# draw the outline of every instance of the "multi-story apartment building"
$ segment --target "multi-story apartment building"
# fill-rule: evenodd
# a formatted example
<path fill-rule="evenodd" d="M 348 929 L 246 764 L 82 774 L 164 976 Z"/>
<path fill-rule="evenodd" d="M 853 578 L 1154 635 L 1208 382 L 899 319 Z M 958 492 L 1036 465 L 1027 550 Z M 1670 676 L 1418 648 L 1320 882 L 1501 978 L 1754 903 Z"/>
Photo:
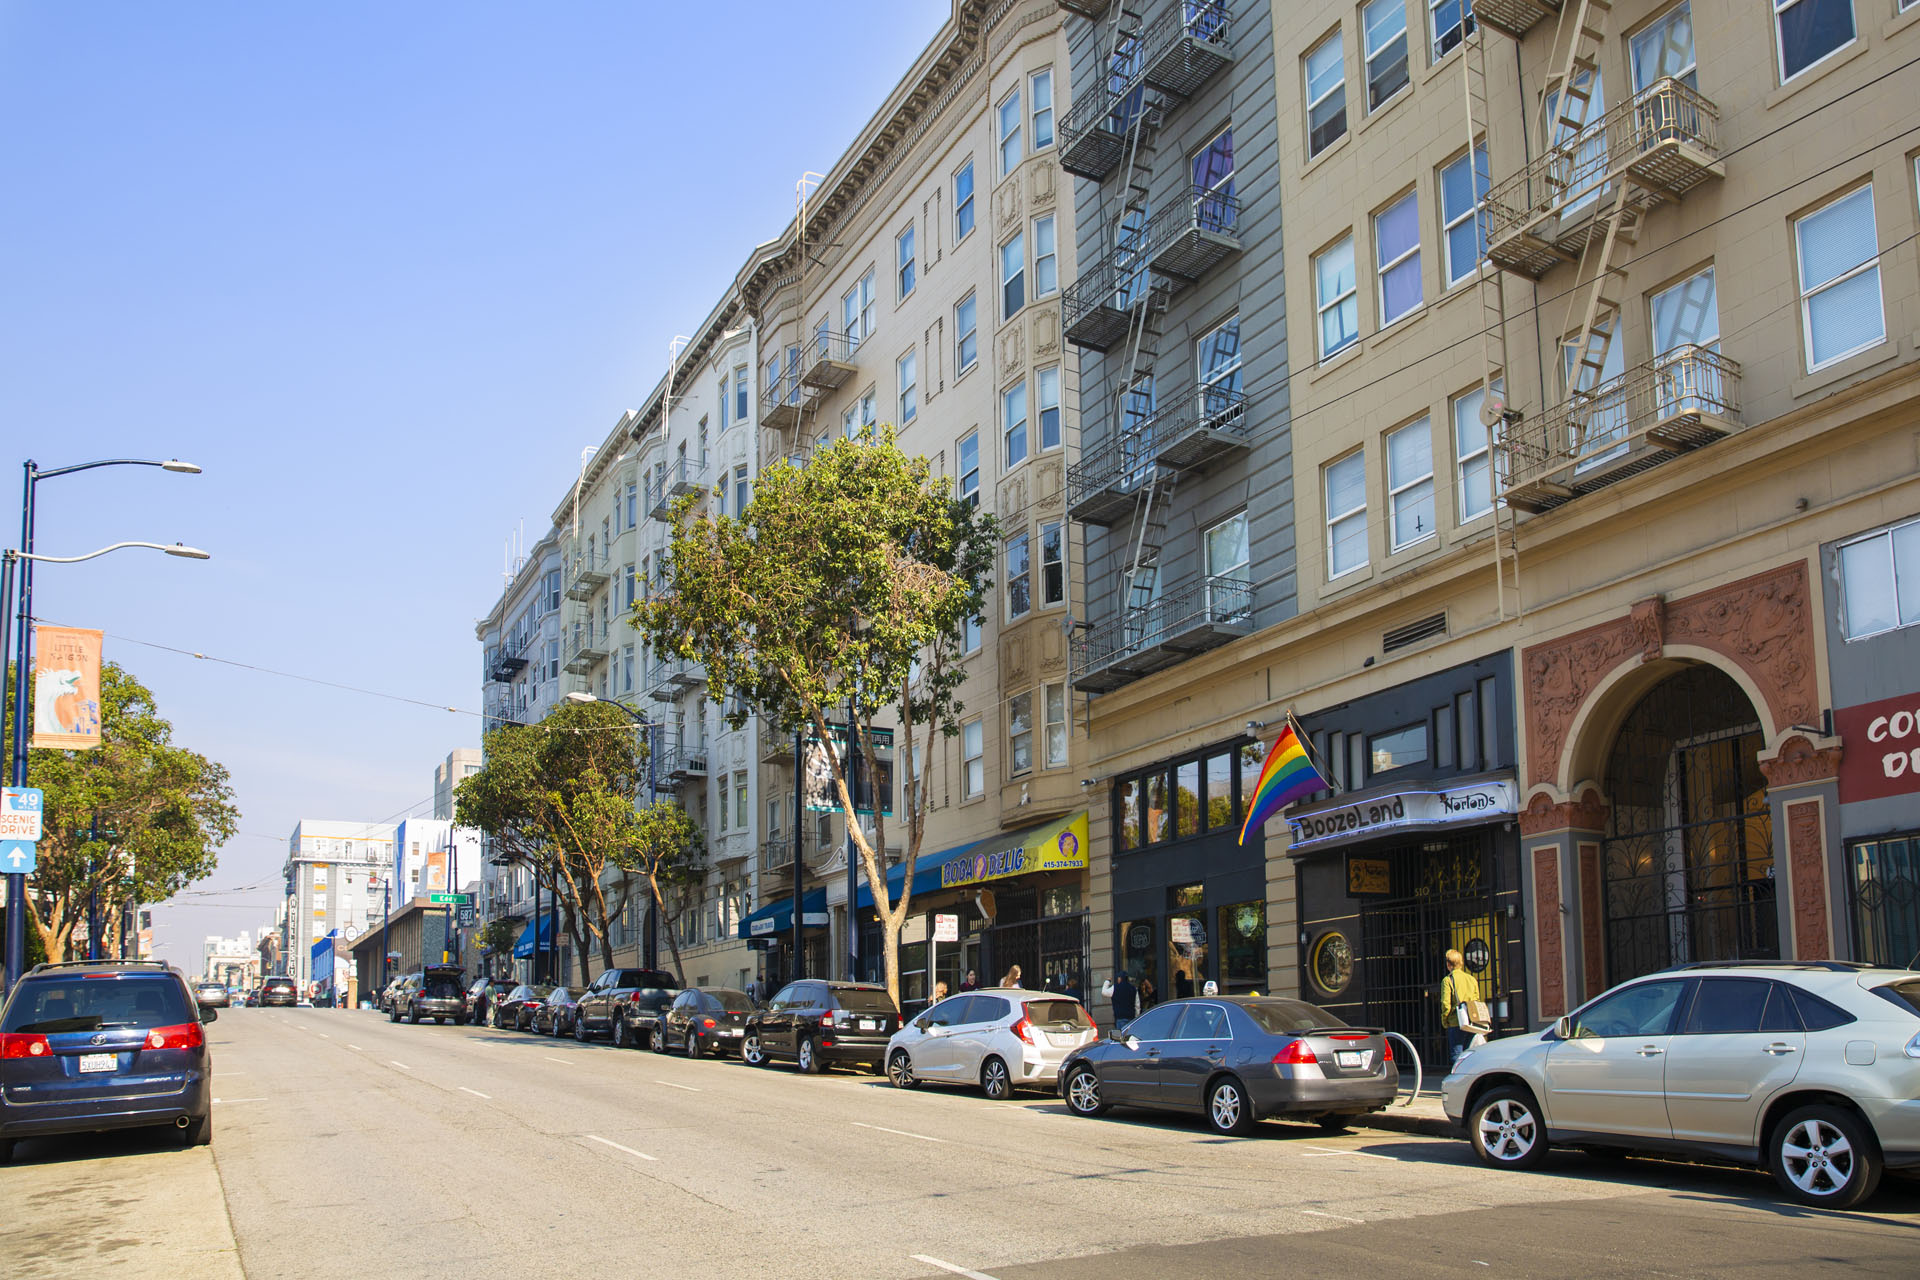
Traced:
<path fill-rule="evenodd" d="M 260 958 L 255 941 L 247 931 L 242 931 L 236 938 L 207 936 L 203 942 L 200 975 L 203 980 L 223 983 L 234 990 L 250 990 L 261 978 Z"/>
<path fill-rule="evenodd" d="M 1510 1027 L 1549 1019 L 1612 982 L 1680 962 L 1737 957 L 1909 959 L 1920 943 L 1912 892 L 1919 805 L 1910 757 L 1915 618 L 1899 588 L 1916 552 L 1916 147 L 1908 117 L 1919 86 L 1920 7 L 1900 0 L 1480 0 L 1466 4 L 1369 1 L 1275 5 L 1271 18 L 1290 359 L 1242 385 L 1249 407 L 1277 394 L 1290 406 L 1291 487 L 1281 528 L 1252 530 L 1254 609 L 1246 635 L 1101 694 L 1091 708 L 1093 753 L 1109 799 L 1095 834 L 1116 868 L 1104 960 L 1139 964 L 1159 980 L 1182 960 L 1176 903 L 1121 905 L 1121 868 L 1136 859 L 1187 859 L 1211 837 L 1214 762 L 1294 711 L 1340 791 L 1295 808 L 1265 831 L 1265 985 L 1437 1043 L 1441 954 L 1460 948 Z M 1267 614 L 1260 558 L 1286 547 L 1291 617 Z M 1253 486 L 1257 447 L 1214 471 L 1213 484 Z M 1232 982 L 1230 956 L 1202 955 L 1200 973 Z"/>
<path fill-rule="evenodd" d="M 280 962 L 286 975 L 295 977 L 303 987 L 312 978 L 310 947 L 335 930 L 350 942 L 381 917 L 383 898 L 394 863 L 394 824 L 305 819 L 296 823 L 283 870 L 286 882 L 285 914 L 281 918 Z"/>
<path fill-rule="evenodd" d="M 451 821 L 453 814 L 455 789 L 461 781 L 479 771 L 483 762 L 483 754 L 478 748 L 462 748 L 451 750 L 445 761 L 435 767 L 433 818 Z"/>

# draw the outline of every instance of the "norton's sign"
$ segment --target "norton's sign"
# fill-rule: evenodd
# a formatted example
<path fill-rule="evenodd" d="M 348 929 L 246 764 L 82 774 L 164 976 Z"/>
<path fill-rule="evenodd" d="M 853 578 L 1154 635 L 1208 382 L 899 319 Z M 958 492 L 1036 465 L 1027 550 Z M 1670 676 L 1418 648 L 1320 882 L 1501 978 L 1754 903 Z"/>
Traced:
<path fill-rule="evenodd" d="M 1366 839 L 1398 829 L 1462 825 L 1511 814 L 1516 810 L 1516 788 L 1511 780 L 1497 780 L 1441 790 L 1402 792 L 1349 802 L 1326 802 L 1286 814 L 1291 830 L 1291 848 Z"/>

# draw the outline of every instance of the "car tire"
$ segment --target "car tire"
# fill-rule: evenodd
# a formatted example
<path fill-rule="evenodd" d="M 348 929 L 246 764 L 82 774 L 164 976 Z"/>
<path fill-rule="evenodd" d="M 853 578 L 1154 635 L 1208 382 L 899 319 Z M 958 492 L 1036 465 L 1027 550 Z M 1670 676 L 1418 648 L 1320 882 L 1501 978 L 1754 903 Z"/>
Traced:
<path fill-rule="evenodd" d="M 689 1029 L 685 1042 L 684 1049 L 684 1056 L 690 1060 L 698 1060 L 702 1055 L 698 1034 Z"/>
<path fill-rule="evenodd" d="M 807 1075 L 818 1075 L 822 1066 L 813 1037 L 802 1037 L 798 1044 L 796 1055 L 796 1066 L 799 1073 Z"/>
<path fill-rule="evenodd" d="M 665 1055 L 668 1051 L 668 1042 L 663 1025 L 656 1025 L 650 1034 L 649 1047 L 657 1054 Z"/>
<path fill-rule="evenodd" d="M 1236 1076 L 1225 1076 L 1216 1081 L 1208 1090 L 1206 1101 L 1207 1120 L 1218 1133 L 1231 1136 L 1243 1136 L 1252 1133 L 1258 1121 L 1245 1086 Z"/>
<path fill-rule="evenodd" d="M 1881 1152 L 1871 1128 L 1851 1111 L 1827 1104 L 1814 1104 L 1793 1110 L 1776 1125 L 1768 1140 L 1769 1167 L 1783 1192 L 1798 1203 L 1822 1208 L 1847 1209 L 1864 1202 L 1877 1189 L 1882 1172 Z"/>
<path fill-rule="evenodd" d="M 765 1067 L 769 1063 L 757 1033 L 749 1032 L 742 1039 L 740 1051 L 742 1063 L 754 1067 Z"/>
<path fill-rule="evenodd" d="M 210 1109 L 206 1114 L 194 1119 L 181 1131 L 183 1145 L 187 1147 L 197 1147 L 210 1145 L 213 1137 L 213 1116 Z"/>
<path fill-rule="evenodd" d="M 396 1006 L 389 1006 L 388 1010 L 389 1022 L 397 1024 L 400 1020 L 398 1010 Z"/>
<path fill-rule="evenodd" d="M 616 1016 L 611 1023 L 610 1042 L 615 1049 L 624 1049 L 629 1047 L 629 1039 L 626 1026 L 623 1018 Z"/>
<path fill-rule="evenodd" d="M 1111 1106 L 1102 1099 L 1097 1073 L 1092 1068 L 1083 1066 L 1075 1069 L 1069 1076 L 1063 1092 L 1070 1110 L 1080 1116 L 1095 1117 L 1105 1114 Z"/>
<path fill-rule="evenodd" d="M 411 1024 L 416 1026 L 420 1024 L 421 1020 L 421 1015 L 416 1005 L 410 1009 L 409 1016 Z"/>
<path fill-rule="evenodd" d="M 888 1057 L 886 1074 L 894 1087 L 909 1090 L 917 1088 L 920 1082 L 913 1072 L 910 1056 L 905 1049 L 897 1049 Z"/>
<path fill-rule="evenodd" d="M 576 1016 L 574 1023 L 574 1037 L 578 1043 L 587 1043 L 591 1034 L 583 1017 Z"/>
<path fill-rule="evenodd" d="M 1540 1163 L 1548 1149 L 1545 1128 L 1535 1100 L 1529 1091 L 1517 1085 L 1503 1085 L 1489 1091 L 1477 1099 L 1467 1112 L 1466 1125 L 1469 1139 L 1477 1155 L 1489 1167 L 1518 1170 L 1532 1169 Z"/>
<path fill-rule="evenodd" d="M 447 1025 L 448 1019 L 444 1017 L 435 1018 L 436 1025 Z"/>
<path fill-rule="evenodd" d="M 1004 1101 L 1011 1098 L 1013 1090 L 1011 1075 L 1005 1061 L 996 1055 L 989 1055 L 982 1064 L 980 1082 L 983 1093 L 991 1100 Z"/>

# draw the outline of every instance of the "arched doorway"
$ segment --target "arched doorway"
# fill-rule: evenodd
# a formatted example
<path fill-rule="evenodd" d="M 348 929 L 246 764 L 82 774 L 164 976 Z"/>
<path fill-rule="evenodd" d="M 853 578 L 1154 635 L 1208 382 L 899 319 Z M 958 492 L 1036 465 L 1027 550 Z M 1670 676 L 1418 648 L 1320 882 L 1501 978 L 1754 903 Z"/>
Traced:
<path fill-rule="evenodd" d="M 1775 897 L 1773 835 L 1765 781 L 1757 762 L 1765 744 L 1759 718 L 1744 691 L 1731 677 L 1710 666 L 1695 664 L 1662 681 L 1642 697 L 1623 721 L 1610 755 L 1606 781 L 1610 808 L 1603 860 L 1607 980 L 1617 982 L 1668 967 L 1698 961 L 1780 957 Z"/>

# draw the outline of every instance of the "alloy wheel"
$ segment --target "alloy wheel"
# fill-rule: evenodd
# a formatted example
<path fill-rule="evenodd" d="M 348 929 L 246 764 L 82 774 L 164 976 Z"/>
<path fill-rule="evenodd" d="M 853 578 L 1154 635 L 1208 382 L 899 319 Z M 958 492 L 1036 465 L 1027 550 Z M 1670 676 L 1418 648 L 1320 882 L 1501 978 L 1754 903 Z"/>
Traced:
<path fill-rule="evenodd" d="M 887 1073 L 891 1083 L 897 1088 L 910 1089 L 917 1087 L 919 1082 L 914 1075 L 910 1057 L 904 1049 L 897 1049 L 889 1056 L 887 1067 Z"/>
<path fill-rule="evenodd" d="M 745 1064 L 756 1067 L 764 1065 L 766 1060 L 757 1034 L 750 1033 L 743 1037 L 741 1045 L 741 1058 Z"/>
<path fill-rule="evenodd" d="M 1090 1068 L 1083 1068 L 1075 1071 L 1068 1081 L 1066 1097 L 1070 1107 L 1078 1114 L 1085 1116 L 1096 1116 L 1106 1108 L 1101 1098 L 1099 1081 L 1096 1073 Z"/>
<path fill-rule="evenodd" d="M 1009 1070 L 1004 1062 L 998 1057 L 989 1057 L 983 1066 L 982 1073 L 982 1088 L 987 1097 L 994 1100 L 1004 1100 L 1011 1095 L 1011 1082 Z"/>
<path fill-rule="evenodd" d="M 819 1066 L 813 1041 L 809 1036 L 801 1039 L 797 1053 L 797 1068 L 803 1074 L 813 1074 L 817 1072 Z"/>
<path fill-rule="evenodd" d="M 1806 1117 L 1790 1127 L 1781 1140 L 1779 1150 L 1782 1170 L 1794 1187 L 1807 1196 L 1825 1199 L 1841 1195 L 1855 1175 L 1856 1153 L 1846 1134 L 1830 1122 L 1820 1117 Z"/>
<path fill-rule="evenodd" d="M 1477 1121 L 1478 1145 L 1489 1160 L 1497 1164 L 1512 1165 L 1525 1160 L 1532 1154 L 1539 1139 L 1538 1123 L 1531 1108 L 1518 1098 L 1502 1095 L 1479 1112 Z"/>
<path fill-rule="evenodd" d="M 1236 1079 L 1226 1078 L 1217 1082 L 1209 1092 L 1207 1099 L 1207 1112 L 1210 1123 L 1219 1133 L 1239 1135 L 1250 1132 L 1254 1124 L 1254 1118 L 1240 1083 Z"/>

